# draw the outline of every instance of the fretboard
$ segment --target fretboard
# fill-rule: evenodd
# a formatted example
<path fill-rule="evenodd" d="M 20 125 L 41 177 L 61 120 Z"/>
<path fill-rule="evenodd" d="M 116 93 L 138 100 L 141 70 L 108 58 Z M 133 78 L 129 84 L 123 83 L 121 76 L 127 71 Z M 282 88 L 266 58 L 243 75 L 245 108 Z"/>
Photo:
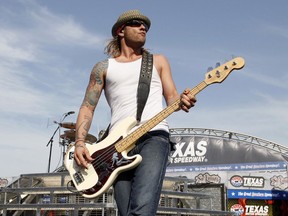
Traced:
<path fill-rule="evenodd" d="M 169 116 L 174 112 L 179 109 L 180 103 L 180 98 L 179 98 L 156 115 L 151 119 L 124 138 L 117 143 L 115 145 L 116 151 L 121 152 L 127 149 L 133 144 L 141 137 L 153 128 L 158 124 Z M 206 87 L 208 86 L 205 81 L 202 81 L 202 82 L 192 89 L 189 93 L 190 94 L 195 96 L 197 94 L 201 91 Z"/>

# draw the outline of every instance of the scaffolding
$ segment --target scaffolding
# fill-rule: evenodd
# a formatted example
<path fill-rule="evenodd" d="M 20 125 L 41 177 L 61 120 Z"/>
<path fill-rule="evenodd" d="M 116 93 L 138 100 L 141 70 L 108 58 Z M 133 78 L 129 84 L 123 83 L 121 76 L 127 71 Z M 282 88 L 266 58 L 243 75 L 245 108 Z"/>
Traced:
<path fill-rule="evenodd" d="M 5 216 L 48 216 L 57 215 L 61 216 L 66 215 L 82 216 L 86 215 L 97 216 L 117 216 L 117 207 L 113 197 L 113 189 L 111 188 L 104 194 L 96 198 L 91 199 L 85 198 L 70 185 L 70 177 L 67 171 L 62 172 L 35 174 L 28 174 L 22 175 L 10 185 L 1 189 L 0 196 L 0 215 Z M 220 196 L 215 197 L 209 193 L 201 193 L 189 191 L 188 186 L 192 182 L 189 179 L 180 177 L 166 177 L 164 182 L 159 204 L 157 215 L 196 215 L 200 216 L 213 215 L 233 215 L 233 213 L 221 209 L 220 205 L 214 205 L 213 203 L 221 201 Z M 201 208 L 205 205 L 205 209 Z"/>

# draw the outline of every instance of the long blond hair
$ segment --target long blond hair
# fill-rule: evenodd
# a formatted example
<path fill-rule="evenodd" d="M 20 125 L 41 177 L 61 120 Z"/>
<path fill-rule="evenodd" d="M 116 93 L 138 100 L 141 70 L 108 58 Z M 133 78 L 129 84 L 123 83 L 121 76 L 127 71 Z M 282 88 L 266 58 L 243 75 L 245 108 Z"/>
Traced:
<path fill-rule="evenodd" d="M 109 41 L 108 42 L 108 43 L 104 50 L 104 53 L 110 57 L 115 58 L 119 56 L 121 52 L 121 48 L 119 36 L 118 35 L 114 37 Z"/>
<path fill-rule="evenodd" d="M 107 45 L 104 50 L 104 54 L 105 54 L 109 57 L 115 58 L 119 56 L 120 56 L 121 52 L 121 48 L 120 39 L 118 35 L 109 40 Z M 143 47 L 141 48 L 141 52 L 145 51 L 149 51 Z"/>

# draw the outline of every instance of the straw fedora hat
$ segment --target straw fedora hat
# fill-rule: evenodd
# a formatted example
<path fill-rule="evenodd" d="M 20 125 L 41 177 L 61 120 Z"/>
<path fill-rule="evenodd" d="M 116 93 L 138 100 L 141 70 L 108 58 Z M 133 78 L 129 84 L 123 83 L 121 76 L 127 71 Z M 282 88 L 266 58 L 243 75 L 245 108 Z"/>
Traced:
<path fill-rule="evenodd" d="M 151 23 L 150 19 L 146 16 L 142 14 L 141 13 L 139 10 L 129 10 L 120 15 L 118 19 L 114 25 L 113 24 L 112 31 L 112 35 L 114 38 L 117 34 L 117 32 L 118 28 L 122 26 L 129 21 L 135 19 L 144 21 L 147 25 L 149 30 Z"/>

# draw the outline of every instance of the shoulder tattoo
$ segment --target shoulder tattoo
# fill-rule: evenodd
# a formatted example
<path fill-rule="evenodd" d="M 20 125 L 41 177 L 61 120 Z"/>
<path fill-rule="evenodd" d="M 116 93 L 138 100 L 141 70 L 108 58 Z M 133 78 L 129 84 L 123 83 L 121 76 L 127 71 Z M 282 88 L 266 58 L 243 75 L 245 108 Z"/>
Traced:
<path fill-rule="evenodd" d="M 99 85 L 102 85 L 103 83 L 102 79 L 103 77 L 104 72 L 107 71 L 108 65 L 108 59 L 105 60 L 100 62 L 95 65 L 92 71 L 92 73 L 96 83 Z"/>
<path fill-rule="evenodd" d="M 82 106 L 96 106 L 96 103 L 97 105 L 104 83 L 103 85 L 104 79 L 104 74 L 107 70 L 108 66 L 108 60 L 104 60 L 96 64 L 92 70 L 90 77 L 90 81 L 88 86 Z"/>

